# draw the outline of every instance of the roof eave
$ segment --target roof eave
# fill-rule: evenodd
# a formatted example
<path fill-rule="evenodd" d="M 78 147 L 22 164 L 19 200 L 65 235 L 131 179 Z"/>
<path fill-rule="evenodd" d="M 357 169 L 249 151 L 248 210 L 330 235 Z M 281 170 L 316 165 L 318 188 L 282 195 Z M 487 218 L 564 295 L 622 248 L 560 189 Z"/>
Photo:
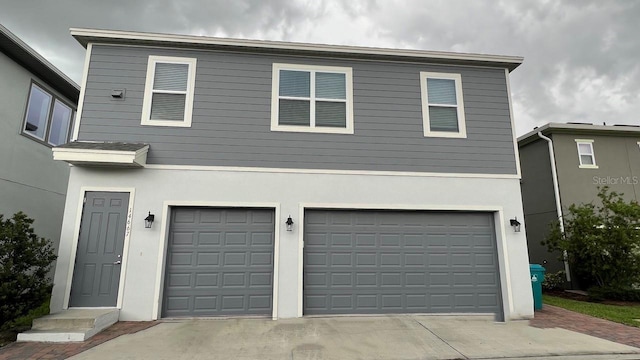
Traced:
<path fill-rule="evenodd" d="M 619 125 L 614 126 L 604 125 L 576 124 L 562 123 L 548 123 L 521 136 L 517 139 L 518 145 L 522 146 L 532 142 L 539 138 L 538 133 L 545 135 L 556 133 L 588 135 L 623 135 L 640 136 L 640 127 Z"/>
<path fill-rule="evenodd" d="M 0 25 L 0 50 L 12 59 L 24 67 L 44 81 L 53 88 L 57 90 L 70 100 L 77 103 L 79 97 L 80 87 L 72 80 L 19 38 L 6 28 Z M 9 46 L 2 46 L 3 43 Z"/>
<path fill-rule="evenodd" d="M 70 33 L 77 41 L 85 47 L 92 42 L 103 42 L 161 46 L 187 47 L 249 51 L 274 51 L 290 53 L 312 54 L 322 54 L 340 57 L 354 57 L 378 59 L 393 59 L 399 61 L 408 60 L 441 63 L 468 64 L 506 68 L 511 71 L 518 67 L 523 61 L 523 57 L 496 55 L 459 53 L 402 49 L 396 49 L 303 43 L 260 40 L 234 39 L 187 35 L 166 34 L 94 29 L 71 28 Z"/>

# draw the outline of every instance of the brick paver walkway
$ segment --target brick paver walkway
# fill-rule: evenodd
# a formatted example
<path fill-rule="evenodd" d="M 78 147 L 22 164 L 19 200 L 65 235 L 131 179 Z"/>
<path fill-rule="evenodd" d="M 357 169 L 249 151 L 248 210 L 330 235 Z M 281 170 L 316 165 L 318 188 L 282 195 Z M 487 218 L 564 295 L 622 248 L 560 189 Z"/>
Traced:
<path fill-rule="evenodd" d="M 148 328 L 160 323 L 156 321 L 150 322 L 119 322 L 84 342 L 80 343 L 72 343 L 60 344 L 48 343 L 26 342 L 14 343 L 6 346 L 0 349 L 0 360 L 45 359 L 50 359 L 55 360 L 68 358 L 117 337 L 121 335 L 131 334 Z"/>
<path fill-rule="evenodd" d="M 640 348 L 640 328 L 625 325 L 606 320 L 585 315 L 550 305 L 544 305 L 543 309 L 535 312 L 535 318 L 530 321 L 530 325 L 539 328 L 550 328 L 557 327 L 601 338 L 623 344 Z"/>

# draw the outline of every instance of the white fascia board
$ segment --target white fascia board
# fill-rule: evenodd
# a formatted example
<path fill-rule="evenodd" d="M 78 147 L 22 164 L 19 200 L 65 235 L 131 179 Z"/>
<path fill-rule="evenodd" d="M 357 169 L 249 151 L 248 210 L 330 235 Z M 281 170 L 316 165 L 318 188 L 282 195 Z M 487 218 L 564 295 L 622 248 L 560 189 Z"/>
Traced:
<path fill-rule="evenodd" d="M 302 51 L 339 53 L 380 56 L 406 57 L 430 59 L 435 59 L 500 63 L 506 66 L 510 64 L 513 69 L 523 62 L 523 57 L 515 56 L 448 52 L 405 49 L 397 49 L 320 44 L 300 43 L 260 40 L 238 39 L 223 38 L 188 35 L 166 34 L 110 30 L 78 28 L 70 28 L 70 34 L 76 38 L 83 46 L 87 42 L 81 38 L 99 38 L 117 40 L 129 40 L 191 44 L 217 46 L 225 46 Z"/>
<path fill-rule="evenodd" d="M 149 147 L 148 145 L 137 151 L 125 151 L 105 150 L 83 149 L 59 148 L 53 148 L 53 159 L 67 162 L 73 164 L 79 165 L 84 164 L 89 165 L 93 164 L 98 165 L 114 164 L 115 165 L 120 164 L 124 165 L 142 167 L 146 165 L 146 159 Z"/>

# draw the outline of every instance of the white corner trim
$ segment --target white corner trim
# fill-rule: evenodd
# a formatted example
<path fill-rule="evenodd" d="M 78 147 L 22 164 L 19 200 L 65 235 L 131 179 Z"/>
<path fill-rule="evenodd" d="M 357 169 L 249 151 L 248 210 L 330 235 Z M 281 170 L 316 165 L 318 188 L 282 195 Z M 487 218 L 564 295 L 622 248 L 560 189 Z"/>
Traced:
<path fill-rule="evenodd" d="M 305 209 L 308 205 L 300 203 L 298 209 L 299 207 L 298 217 L 299 221 L 298 232 L 298 282 L 297 286 L 298 290 L 297 303 L 297 317 L 303 317 L 303 312 L 304 290 L 303 288 L 304 284 L 303 280 L 304 276 L 304 262 L 303 258 L 304 254 L 304 237 Z"/>
<path fill-rule="evenodd" d="M 52 150 L 54 160 L 65 161 L 72 164 L 119 164 L 136 166 L 141 167 L 145 165 L 149 148 L 149 144 L 144 147 L 136 151 L 97 150 L 93 149 L 61 148 L 55 146 Z"/>
<path fill-rule="evenodd" d="M 79 135 L 79 131 L 82 114 L 84 100 L 85 96 L 85 92 L 87 84 L 88 74 L 93 44 L 92 43 L 88 43 L 86 51 L 81 86 L 79 95 L 78 106 L 76 112 L 76 118 L 74 122 L 74 127 L 72 136 L 71 140 L 76 141 Z"/>
<path fill-rule="evenodd" d="M 420 72 L 420 79 L 421 97 L 423 121 L 423 131 L 425 137 L 465 138 L 466 138 L 466 126 L 464 104 L 462 86 L 462 78 L 460 74 L 456 73 Z M 458 132 L 431 131 L 430 126 L 429 107 L 427 81 L 428 78 L 435 79 L 439 79 L 454 80 L 456 95 L 456 105 L 446 106 L 448 105 L 433 104 L 433 106 L 448 107 L 456 108 L 458 120 Z"/>
<path fill-rule="evenodd" d="M 74 237 L 72 243 L 71 255 L 69 259 L 70 264 L 65 285 L 65 291 L 63 303 L 63 309 L 69 309 L 70 293 L 79 239 L 84 205 L 84 198 L 87 192 L 118 192 L 129 193 L 129 200 L 125 230 L 121 268 L 116 308 L 121 309 L 122 305 L 127 266 L 131 229 L 132 224 L 131 219 L 133 212 L 133 205 L 135 197 L 135 188 L 103 187 L 97 187 L 83 186 L 80 190 L 80 194 L 76 214 L 74 229 Z"/>
<path fill-rule="evenodd" d="M 275 217 L 274 222 L 274 250 L 273 257 L 274 255 L 273 263 L 274 267 L 273 280 L 272 311 L 272 320 L 278 320 L 279 295 L 279 269 L 280 243 L 281 223 L 281 218 L 280 203 L 272 205 Z"/>
<path fill-rule="evenodd" d="M 507 91 L 508 102 L 510 117 L 510 121 L 512 133 L 512 137 L 514 146 L 514 151 L 516 163 L 516 172 L 518 176 L 521 176 L 521 168 L 518 143 L 515 126 L 515 123 L 511 91 L 510 80 L 510 74 L 508 69 L 505 69 L 505 75 Z"/>
<path fill-rule="evenodd" d="M 160 56 L 150 55 L 148 59 L 142 110 L 141 125 L 171 127 L 191 127 L 195 87 L 197 58 L 176 57 Z M 187 88 L 185 94 L 185 100 L 184 117 L 182 121 L 164 120 L 155 120 L 150 118 L 151 114 L 151 110 L 155 71 L 157 63 L 165 63 L 184 64 L 188 65 L 188 71 Z"/>
<path fill-rule="evenodd" d="M 171 207 L 185 207 L 190 206 L 207 207 L 230 208 L 265 208 L 274 210 L 274 265 L 272 319 L 277 319 L 278 313 L 278 292 L 279 286 L 278 282 L 280 239 L 280 203 L 240 202 L 224 202 L 177 200 L 165 200 L 162 206 L 162 226 L 158 241 L 159 245 L 155 281 L 155 300 L 153 304 L 152 315 L 152 320 L 157 320 L 161 318 L 162 301 L 164 284 L 164 271 L 166 264 L 166 258 L 168 246 L 168 241 L 171 211 Z"/>
<path fill-rule="evenodd" d="M 515 174 L 490 174 L 468 173 L 440 173 L 418 172 L 386 171 L 346 170 L 314 169 L 265 168 L 259 167 L 235 167 L 213 166 L 183 165 L 170 165 L 146 164 L 145 169 L 162 170 L 206 171 L 254 172 L 263 173 L 284 173 L 307 174 L 351 175 L 391 176 L 433 177 L 458 178 L 474 178 L 497 179 L 520 179 L 520 176 Z"/>
<path fill-rule="evenodd" d="M 515 309 L 513 295 L 513 290 L 511 280 L 509 253 L 506 232 L 506 222 L 503 207 L 495 211 L 494 219 L 496 230 L 496 237 L 498 257 L 499 272 L 501 281 L 502 300 L 503 304 L 504 321 L 507 322 Z M 526 237 L 522 240 L 526 242 Z M 509 316 L 507 316 L 507 308 L 508 312 Z"/>
<path fill-rule="evenodd" d="M 313 65 L 295 64 L 273 63 L 272 67 L 271 122 L 270 131 L 291 132 L 324 133 L 339 134 L 354 134 L 353 92 L 353 76 L 351 67 L 319 66 Z M 292 70 L 305 71 L 310 73 L 310 98 L 299 98 L 310 102 L 310 126 L 279 125 L 279 88 L 280 70 Z M 315 105 L 318 100 L 315 95 L 315 72 L 328 72 L 344 74 L 345 76 L 346 95 L 344 101 L 336 99 L 334 102 L 344 102 L 346 105 L 346 127 L 342 128 L 334 127 L 317 127 L 315 123 Z"/>

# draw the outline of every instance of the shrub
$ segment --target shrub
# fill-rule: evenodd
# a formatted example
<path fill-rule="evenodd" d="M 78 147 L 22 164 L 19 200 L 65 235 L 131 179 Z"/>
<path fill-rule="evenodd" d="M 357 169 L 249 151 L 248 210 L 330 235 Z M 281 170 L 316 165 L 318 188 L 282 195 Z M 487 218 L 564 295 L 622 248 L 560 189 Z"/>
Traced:
<path fill-rule="evenodd" d="M 24 213 L 18 212 L 10 219 L 4 220 L 4 216 L 0 214 L 0 329 L 5 328 L 14 320 L 29 313 L 29 311 L 37 308 L 49 298 L 52 285 L 48 274 L 56 257 L 49 241 L 36 235 L 32 227 L 33 219 L 28 218 Z"/>
<path fill-rule="evenodd" d="M 564 234 L 560 229 L 559 222 L 552 224 L 551 232 L 544 242 L 550 252 L 567 252 L 569 262 L 573 273 L 580 283 L 586 288 L 594 286 L 616 288 L 627 288 L 640 281 L 640 205 L 635 201 L 625 202 L 619 193 L 608 191 L 608 187 L 604 187 L 599 190 L 598 196 L 602 204 L 597 206 L 592 203 L 579 205 L 572 204 L 569 208 L 569 213 L 564 217 L 565 229 Z"/>
<path fill-rule="evenodd" d="M 606 287 L 593 287 L 588 290 L 588 295 L 590 300 L 594 301 L 613 300 L 623 301 L 640 302 L 640 289 L 637 289 L 629 287 Z"/>
<path fill-rule="evenodd" d="M 565 280 L 565 271 L 559 271 L 555 273 L 545 273 L 544 280 L 541 285 L 544 291 L 550 291 L 559 290 L 564 288 Z"/>

